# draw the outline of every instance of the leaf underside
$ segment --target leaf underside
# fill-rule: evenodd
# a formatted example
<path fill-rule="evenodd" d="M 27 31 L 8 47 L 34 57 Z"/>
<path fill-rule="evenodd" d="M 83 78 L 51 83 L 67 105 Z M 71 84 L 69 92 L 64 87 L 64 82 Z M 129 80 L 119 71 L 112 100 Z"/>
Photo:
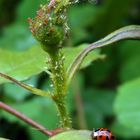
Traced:
<path fill-rule="evenodd" d="M 49 140 L 92 140 L 92 135 L 91 137 L 92 132 L 87 130 L 70 130 L 72 131 L 67 131 L 59 134 L 50 138 Z"/>

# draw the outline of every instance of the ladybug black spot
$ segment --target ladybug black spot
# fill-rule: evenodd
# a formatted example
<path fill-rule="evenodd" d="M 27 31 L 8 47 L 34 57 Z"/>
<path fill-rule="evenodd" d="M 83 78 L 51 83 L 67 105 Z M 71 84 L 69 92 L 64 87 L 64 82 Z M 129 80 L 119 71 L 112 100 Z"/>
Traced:
<path fill-rule="evenodd" d="M 97 136 L 95 136 L 94 135 L 93 140 L 97 140 Z"/>
<path fill-rule="evenodd" d="M 106 140 L 109 140 L 109 138 L 110 137 L 106 136 Z"/>
<path fill-rule="evenodd" d="M 107 129 L 107 130 L 110 134 L 111 131 Z"/>
<path fill-rule="evenodd" d="M 99 131 L 101 129 L 96 129 L 95 132 Z"/>
<path fill-rule="evenodd" d="M 115 137 L 113 136 L 111 136 L 111 140 L 115 140 Z"/>
<path fill-rule="evenodd" d="M 102 138 L 102 135 L 100 135 L 99 138 Z"/>

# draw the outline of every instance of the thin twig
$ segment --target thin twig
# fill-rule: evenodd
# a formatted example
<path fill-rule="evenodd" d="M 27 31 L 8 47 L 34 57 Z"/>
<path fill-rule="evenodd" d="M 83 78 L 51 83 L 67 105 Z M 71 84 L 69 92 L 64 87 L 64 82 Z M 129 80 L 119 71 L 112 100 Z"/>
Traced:
<path fill-rule="evenodd" d="M 87 129 L 87 124 L 85 116 L 84 107 L 84 106 L 81 95 L 80 92 L 81 94 L 81 89 L 79 88 L 80 86 L 77 78 L 79 77 L 77 75 L 76 79 L 75 77 L 72 84 L 73 86 L 74 92 L 76 95 L 75 96 L 75 100 L 77 112 L 78 124 L 80 129 Z"/>
<path fill-rule="evenodd" d="M 37 88 L 30 86 L 15 79 L 11 77 L 10 76 L 0 72 L 0 77 L 2 77 L 8 80 L 13 82 L 21 87 L 22 87 L 34 94 L 41 96 L 46 96 L 51 98 L 51 96 L 49 92 L 41 90 Z"/>
<path fill-rule="evenodd" d="M 41 132 L 45 134 L 45 135 L 52 136 L 54 135 L 53 132 L 52 132 L 48 130 L 43 126 L 34 121 L 23 114 L 19 112 L 11 107 L 0 101 L 0 108 L 4 110 L 17 117 L 27 123 L 39 130 Z"/>

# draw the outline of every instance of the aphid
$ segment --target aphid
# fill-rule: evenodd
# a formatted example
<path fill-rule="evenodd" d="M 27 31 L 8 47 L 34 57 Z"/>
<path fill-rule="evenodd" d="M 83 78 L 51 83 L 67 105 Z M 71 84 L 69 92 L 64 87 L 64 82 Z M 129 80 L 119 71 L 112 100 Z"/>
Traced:
<path fill-rule="evenodd" d="M 101 129 L 97 129 L 91 133 L 93 134 L 91 135 L 93 140 L 115 140 L 115 136 L 113 136 L 112 132 L 109 130 L 105 128 L 99 128 Z"/>
<path fill-rule="evenodd" d="M 49 21 L 47 17 L 44 21 L 46 25 L 50 22 Z"/>

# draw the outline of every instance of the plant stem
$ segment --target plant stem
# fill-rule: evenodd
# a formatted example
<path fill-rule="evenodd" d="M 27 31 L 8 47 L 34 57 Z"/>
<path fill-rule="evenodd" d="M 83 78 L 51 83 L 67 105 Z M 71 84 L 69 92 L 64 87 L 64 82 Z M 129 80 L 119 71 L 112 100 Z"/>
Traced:
<path fill-rule="evenodd" d="M 71 126 L 71 121 L 66 108 L 66 95 L 67 91 L 66 82 L 66 74 L 64 66 L 64 57 L 61 51 L 61 49 L 60 49 L 55 52 L 56 53 L 50 54 L 50 59 L 49 61 L 51 73 L 52 73 L 51 78 L 54 90 L 53 99 L 55 102 L 57 106 L 59 113 L 61 121 L 60 122 L 60 126 L 63 128 L 70 128 Z"/>
<path fill-rule="evenodd" d="M 55 97 L 54 100 L 57 106 L 59 112 L 60 120 L 60 127 L 65 128 L 63 129 L 67 129 L 71 128 L 71 118 L 70 118 L 66 107 L 66 103 L 65 96 L 61 96 L 57 95 L 59 96 L 53 96 Z"/>
<path fill-rule="evenodd" d="M 52 136 L 53 134 L 54 133 L 50 131 L 46 129 L 46 128 L 34 121 L 23 114 L 19 112 L 11 107 L 0 101 L 0 108 L 1 108 L 6 111 L 17 117 L 27 123 L 31 125 L 37 129 L 41 132 L 45 134 L 45 135 Z"/>

